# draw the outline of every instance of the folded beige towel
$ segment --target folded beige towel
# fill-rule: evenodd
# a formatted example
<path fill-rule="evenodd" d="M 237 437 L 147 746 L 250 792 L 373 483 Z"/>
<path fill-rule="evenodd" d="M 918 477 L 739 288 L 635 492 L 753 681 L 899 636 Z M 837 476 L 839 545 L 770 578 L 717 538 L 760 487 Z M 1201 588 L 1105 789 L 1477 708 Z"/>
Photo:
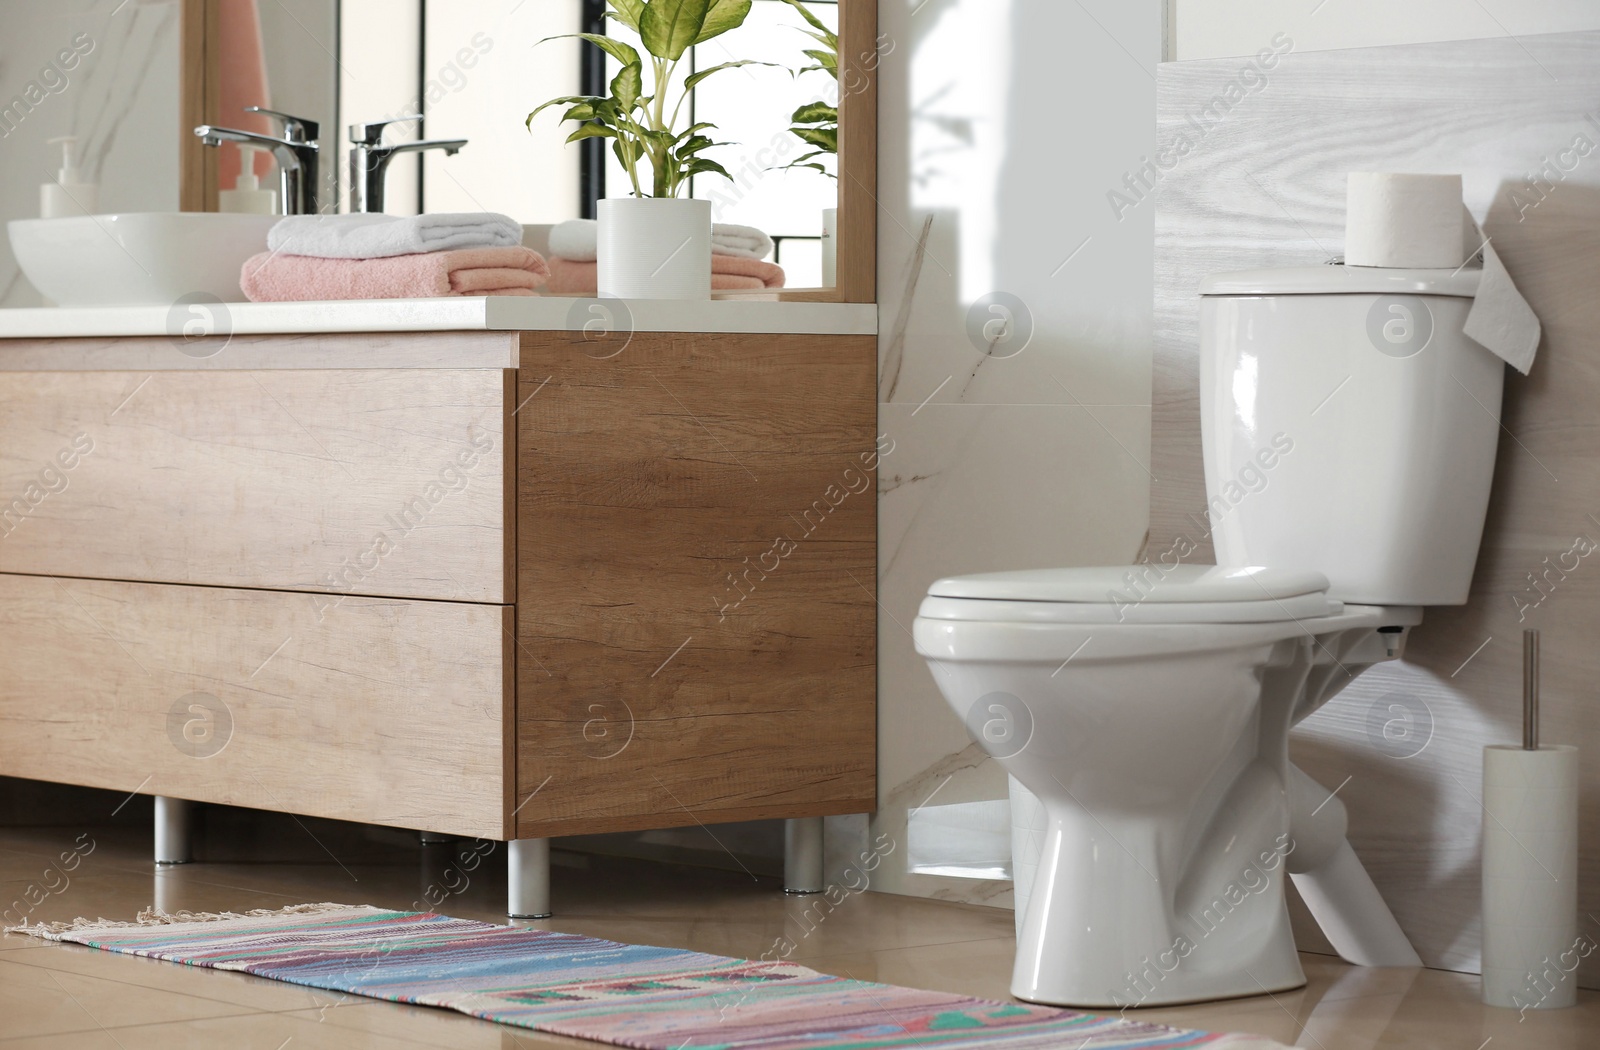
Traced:
<path fill-rule="evenodd" d="M 782 288 L 785 282 L 785 272 L 776 264 L 746 257 L 712 253 L 711 285 L 714 290 L 752 290 Z M 595 295 L 597 290 L 597 263 L 552 255 L 549 261 L 550 281 L 546 291 L 548 295 L 582 297 Z"/>
<path fill-rule="evenodd" d="M 371 259 L 333 259 L 265 252 L 246 260 L 241 273 L 241 287 L 250 301 L 305 301 L 499 295 L 532 295 L 549 280 L 550 272 L 542 255 L 525 247 L 492 247 L 422 253 Z"/>

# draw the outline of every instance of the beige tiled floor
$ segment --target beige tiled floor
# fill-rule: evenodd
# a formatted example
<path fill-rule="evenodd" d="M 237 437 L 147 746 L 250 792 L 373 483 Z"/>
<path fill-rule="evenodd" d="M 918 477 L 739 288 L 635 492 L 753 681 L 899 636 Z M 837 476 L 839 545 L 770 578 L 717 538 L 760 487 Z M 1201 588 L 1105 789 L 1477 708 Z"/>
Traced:
<path fill-rule="evenodd" d="M 148 861 L 148 832 L 137 826 L 83 829 L 79 827 L 0 828 L 0 908 L 41 921 L 88 915 L 124 919 L 157 902 L 169 910 L 241 910 L 314 900 L 409 908 L 428 895 L 448 894 L 438 910 L 465 917 L 503 922 L 504 862 L 499 846 L 470 873 L 452 868 L 447 847 L 421 849 L 401 836 L 334 824 L 216 810 L 200 864 L 157 870 Z M 354 999 L 240 975 L 182 967 L 7 934 L 0 938 L 0 1049 L 125 1050 L 221 1047 L 272 1050 L 378 1047 L 594 1047 L 474 1020 L 450 1012 Z M 820 922 L 804 918 L 814 901 L 784 897 L 775 881 L 723 872 L 558 853 L 553 885 L 558 917 L 529 925 L 622 940 L 757 957 L 784 936 L 796 943 L 792 957 L 822 971 L 866 979 L 1006 999 L 1013 942 L 1010 912 L 877 894 L 854 895 Z M 1582 993 L 1578 1009 L 1518 1015 L 1478 1004 L 1476 977 L 1439 971 L 1363 970 L 1324 956 L 1305 955 L 1308 987 L 1291 993 L 1198 1006 L 1139 1011 L 1138 1018 L 1194 1027 L 1254 1032 L 1313 1050 L 1593 1050 L 1600 1047 L 1600 993 Z M 70 872 L 51 865 L 74 841 L 95 845 Z"/>

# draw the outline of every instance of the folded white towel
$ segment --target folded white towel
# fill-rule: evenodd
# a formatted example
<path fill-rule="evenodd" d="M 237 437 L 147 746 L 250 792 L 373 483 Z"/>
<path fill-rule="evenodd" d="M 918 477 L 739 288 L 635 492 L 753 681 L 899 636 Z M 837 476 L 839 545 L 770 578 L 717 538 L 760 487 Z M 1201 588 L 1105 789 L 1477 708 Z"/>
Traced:
<path fill-rule="evenodd" d="M 572 261 L 592 262 L 597 260 L 598 223 L 594 220 L 575 219 L 563 222 L 552 228 L 549 239 L 550 255 Z M 762 260 L 771 253 L 773 246 L 771 238 L 760 230 L 751 227 L 729 224 L 712 224 L 712 253 L 732 255 Z"/>
<path fill-rule="evenodd" d="M 717 253 L 742 256 L 759 260 L 767 257 L 773 250 L 773 241 L 768 235 L 756 228 L 733 224 L 714 224 L 712 231 L 713 252 Z"/>
<path fill-rule="evenodd" d="M 573 261 L 594 262 L 597 258 L 598 222 L 590 219 L 574 219 L 559 223 L 552 228 L 549 237 L 549 255 Z"/>
<path fill-rule="evenodd" d="M 498 213 L 441 213 L 407 217 L 362 213 L 343 215 L 309 215 L 285 217 L 269 230 L 268 247 L 272 252 L 324 258 L 367 259 L 458 249 L 520 246 L 523 229 L 514 219 Z"/>

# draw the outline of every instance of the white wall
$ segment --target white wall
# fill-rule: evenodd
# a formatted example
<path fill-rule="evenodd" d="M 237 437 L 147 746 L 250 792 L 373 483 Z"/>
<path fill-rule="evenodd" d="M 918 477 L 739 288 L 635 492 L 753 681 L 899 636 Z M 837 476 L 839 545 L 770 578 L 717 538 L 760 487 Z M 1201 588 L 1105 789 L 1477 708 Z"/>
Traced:
<path fill-rule="evenodd" d="M 1139 551 L 1147 520 L 1154 209 L 1143 207 L 1116 217 L 1105 197 L 1153 149 L 1155 108 L 1154 71 L 1162 47 L 1159 0 L 1082 0 L 879 0 L 881 51 L 879 164 L 880 429 L 895 443 L 880 467 L 879 805 L 872 829 L 906 848 L 907 814 L 932 796 L 933 806 L 1005 797 L 1004 773 L 970 744 L 961 719 L 947 708 L 907 632 L 929 583 L 943 575 L 1028 567 L 1129 563 Z M 874 889 L 993 903 L 1009 900 L 1009 883 L 908 874 L 899 848 L 874 877 Z M 1015 296 L 1031 315 L 1031 341 L 986 356 L 968 335 L 1000 317 L 978 300 L 992 291 Z M 1003 823 L 990 806 L 970 811 L 973 818 Z"/>
<path fill-rule="evenodd" d="M 1592 0 L 1307 0 L 1288 4 L 1282 0 L 1166 0 L 1170 5 L 1168 57 L 1177 61 L 1254 54 L 1275 33 L 1284 32 L 1295 41 L 1297 51 L 1320 50 L 1600 29 L 1600 4 Z"/>

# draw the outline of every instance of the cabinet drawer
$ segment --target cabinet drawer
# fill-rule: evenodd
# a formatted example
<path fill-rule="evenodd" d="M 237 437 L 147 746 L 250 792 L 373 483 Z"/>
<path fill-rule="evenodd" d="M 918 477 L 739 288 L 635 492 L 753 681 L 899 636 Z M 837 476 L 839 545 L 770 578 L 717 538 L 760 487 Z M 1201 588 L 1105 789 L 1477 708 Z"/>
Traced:
<path fill-rule="evenodd" d="M 507 500 L 510 371 L 499 369 L 331 369 L 185 372 L 0 372 L 0 572 L 25 573 L 499 603 L 512 601 Z"/>
<path fill-rule="evenodd" d="M 509 718 L 512 609 L 505 606 L 0 575 L 0 774 L 471 836 L 504 837 L 507 809 L 505 728 Z"/>

